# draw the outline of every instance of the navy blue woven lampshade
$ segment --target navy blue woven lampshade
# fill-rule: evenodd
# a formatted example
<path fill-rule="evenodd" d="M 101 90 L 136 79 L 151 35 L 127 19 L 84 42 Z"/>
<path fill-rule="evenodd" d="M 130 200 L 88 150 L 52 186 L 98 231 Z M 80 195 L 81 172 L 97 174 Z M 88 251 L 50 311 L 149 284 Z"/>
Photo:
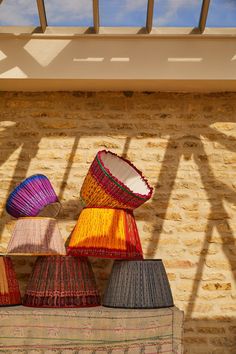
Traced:
<path fill-rule="evenodd" d="M 103 301 L 103 306 L 121 308 L 145 308 L 143 309 L 152 308 L 161 308 L 174 306 L 172 295 L 169 283 L 162 260 L 139 260 L 131 261 L 117 260 L 114 262 L 110 278 L 105 293 Z"/>

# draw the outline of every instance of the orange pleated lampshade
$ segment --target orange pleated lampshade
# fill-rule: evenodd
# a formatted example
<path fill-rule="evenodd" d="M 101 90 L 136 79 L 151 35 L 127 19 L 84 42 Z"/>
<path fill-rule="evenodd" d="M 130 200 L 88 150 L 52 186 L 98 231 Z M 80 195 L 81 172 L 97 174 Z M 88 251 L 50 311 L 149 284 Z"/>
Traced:
<path fill-rule="evenodd" d="M 17 305 L 21 304 L 21 296 L 20 294 L 18 282 L 16 276 L 11 259 L 9 257 L 1 256 L 0 257 L 0 306 L 8 306 Z"/>
<path fill-rule="evenodd" d="M 133 214 L 133 210 L 141 205 L 151 198 L 152 190 L 147 181 L 139 170 L 129 161 L 109 151 L 102 150 L 98 152 L 88 171 L 81 189 L 80 195 L 85 207 L 80 214 L 77 224 L 72 232 L 68 248 L 67 253 L 72 255 L 89 256 L 108 258 L 143 259 L 142 249 L 136 224 Z"/>
<path fill-rule="evenodd" d="M 125 211 L 121 209 L 97 208 L 86 208 L 82 210 L 77 223 L 71 235 L 69 246 L 67 249 L 68 254 L 79 256 L 90 256 L 106 258 L 142 259 L 143 257 L 142 249 L 136 224 L 132 211 Z"/>

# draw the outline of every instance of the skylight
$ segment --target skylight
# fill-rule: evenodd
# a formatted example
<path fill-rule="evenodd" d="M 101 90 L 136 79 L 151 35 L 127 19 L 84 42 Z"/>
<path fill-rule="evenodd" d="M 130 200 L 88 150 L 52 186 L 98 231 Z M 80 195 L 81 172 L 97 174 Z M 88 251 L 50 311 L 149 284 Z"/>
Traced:
<path fill-rule="evenodd" d="M 120 0 L 109 0 L 111 1 L 103 0 L 99 0 L 100 26 L 108 26 L 110 27 L 115 26 L 119 27 L 120 26 L 125 26 L 144 27 L 146 22 L 147 0 L 138 0 L 134 1 Z"/>
<path fill-rule="evenodd" d="M 3 26 L 40 26 L 38 14 L 37 5 L 36 1 L 28 0 L 17 1 L 15 0 L 2 0 L 0 7 L 0 25 Z"/>
<path fill-rule="evenodd" d="M 93 26 L 93 19 L 92 0 L 68 0 L 64 1 L 56 0 L 44 0 L 47 18 L 48 26 L 76 26 L 89 27 Z"/>
<path fill-rule="evenodd" d="M 208 15 L 207 23 L 207 27 L 236 27 L 236 0 L 211 0 L 211 2 Z"/>
<path fill-rule="evenodd" d="M 158 33 L 157 29 L 163 31 L 164 27 L 178 28 L 176 27 L 189 28 L 189 33 L 195 34 L 199 34 L 204 32 L 206 26 L 220 28 L 225 27 L 236 28 L 236 0 L 65 0 L 0 0 L 0 26 L 30 26 L 35 27 L 29 33 L 36 32 L 38 33 L 46 31 L 47 27 L 77 27 L 78 33 L 100 33 L 104 33 L 105 28 L 110 28 L 111 34 L 120 27 L 131 28 L 138 28 L 137 34 Z M 82 32 L 83 27 L 87 29 Z"/>
<path fill-rule="evenodd" d="M 155 27 L 159 26 L 182 27 L 197 27 L 198 25 L 199 18 L 202 4 L 202 0 L 190 0 L 186 1 L 180 0 L 159 0 L 155 2 L 154 11 L 153 26 Z"/>

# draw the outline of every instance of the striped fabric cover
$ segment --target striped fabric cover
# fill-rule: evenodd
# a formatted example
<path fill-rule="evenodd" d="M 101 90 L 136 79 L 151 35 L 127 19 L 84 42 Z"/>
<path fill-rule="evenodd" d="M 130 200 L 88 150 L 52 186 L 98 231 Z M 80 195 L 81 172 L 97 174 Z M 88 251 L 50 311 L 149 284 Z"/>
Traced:
<path fill-rule="evenodd" d="M 12 191 L 7 200 L 6 205 L 6 209 L 9 214 L 15 218 L 27 216 L 35 216 L 40 214 L 43 216 L 50 216 L 55 217 L 58 213 L 60 209 L 60 204 L 57 196 L 50 182 L 46 176 L 41 174 L 37 174 L 27 178 L 23 181 Z M 44 209 L 46 206 L 46 212 Z"/>
<path fill-rule="evenodd" d="M 7 252 L 8 254 L 25 255 L 51 255 L 60 254 L 64 255 L 66 252 L 63 239 L 57 224 L 57 220 L 52 218 L 42 217 L 24 217 L 18 219 L 15 224 L 13 231 L 12 236 L 8 245 Z"/>
<path fill-rule="evenodd" d="M 110 151 L 103 150 L 98 152 L 86 176 L 80 192 L 81 199 L 86 207 L 103 207 L 127 209 L 133 210 L 141 205 L 151 198 L 153 189 L 149 185 L 147 180 L 142 174 L 130 161 L 118 156 Z M 121 177 L 122 175 L 124 179 L 118 178 L 118 176 L 111 173 L 110 169 L 112 165 L 117 166 Z M 137 190 L 137 183 L 141 188 L 145 185 L 145 193 L 134 192 L 133 187 Z M 105 165 L 103 160 L 106 159 L 107 154 L 109 157 L 109 161 Z M 132 179 L 132 183 L 128 182 Z"/>
<path fill-rule="evenodd" d="M 163 309 L 149 310 L 126 310 L 110 309 L 101 307 L 86 309 L 39 309 L 25 308 L 21 306 L 15 308 L 0 308 L 0 353 L 13 353 L 36 354 L 41 353 L 48 354 L 53 353 L 90 354 L 95 353 L 106 354 L 134 354 L 139 353 L 152 354 L 161 353 L 182 354 L 182 338 L 183 312 L 179 310 L 175 307 Z"/>
<path fill-rule="evenodd" d="M 67 249 L 67 254 L 78 256 L 91 256 L 107 258 L 134 259 L 143 259 L 143 254 L 137 227 L 132 211 L 128 211 L 105 208 L 86 208 L 82 210 L 77 223 L 71 235 L 69 246 Z"/>
<path fill-rule="evenodd" d="M 0 306 L 4 306 L 15 305 L 21 304 L 21 296 L 18 283 L 16 276 L 11 259 L 8 257 L 4 257 L 0 256 Z"/>

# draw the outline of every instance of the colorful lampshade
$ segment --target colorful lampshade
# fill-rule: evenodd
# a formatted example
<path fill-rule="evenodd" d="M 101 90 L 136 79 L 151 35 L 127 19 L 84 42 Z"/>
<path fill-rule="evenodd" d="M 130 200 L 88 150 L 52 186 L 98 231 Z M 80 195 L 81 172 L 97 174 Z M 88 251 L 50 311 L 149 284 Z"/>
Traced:
<path fill-rule="evenodd" d="M 87 258 L 83 258 L 66 256 L 53 256 L 51 257 L 38 257 L 35 264 L 29 280 L 23 302 L 23 306 L 40 307 L 83 307 L 96 306 L 100 305 L 100 297 L 96 285 L 93 270 Z"/>
<path fill-rule="evenodd" d="M 21 304 L 21 296 L 20 294 L 18 282 L 16 276 L 11 259 L 7 257 L 0 256 L 0 306 L 8 306 L 17 305 Z"/>
<path fill-rule="evenodd" d="M 17 220 L 8 246 L 7 253 L 9 254 L 32 255 L 53 255 L 59 254 L 63 255 L 66 253 L 63 239 L 59 230 L 58 225 L 56 219 L 51 218 L 39 217 L 24 217 Z"/>
<path fill-rule="evenodd" d="M 69 246 L 67 249 L 67 253 L 71 255 L 82 256 L 92 256 L 106 258 L 141 259 L 143 258 L 142 249 L 136 223 L 132 211 L 127 211 L 120 209 L 98 208 L 86 208 L 82 210 L 77 223 L 71 235 Z"/>
<path fill-rule="evenodd" d="M 162 260 L 122 261 L 124 260 L 114 262 L 111 274 L 103 301 L 103 306 L 119 308 L 161 308 L 174 306 L 172 295 L 169 283 Z"/>
<path fill-rule="evenodd" d="M 102 150 L 98 152 L 90 168 L 82 186 L 80 195 L 83 202 L 86 207 L 102 207 L 128 209 L 132 210 L 140 206 L 150 198 L 152 194 L 152 189 L 145 178 L 143 177 L 141 172 L 129 161 L 109 151 Z"/>
<path fill-rule="evenodd" d="M 41 174 L 37 174 L 27 178 L 16 187 L 9 196 L 6 203 L 6 209 L 9 214 L 16 218 L 20 217 L 29 216 L 35 216 L 39 215 L 44 216 L 55 217 L 59 212 L 60 208 L 60 204 L 57 196 L 48 178 Z"/>
<path fill-rule="evenodd" d="M 68 254 L 109 258 L 142 259 L 142 250 L 137 228 L 132 211 L 150 198 L 152 194 L 152 189 L 140 171 L 128 161 L 109 151 L 103 151 L 98 152 L 89 170 L 81 189 L 80 195 L 85 206 L 79 217 L 77 224 L 72 233 L 68 248 L 67 250 Z"/>

